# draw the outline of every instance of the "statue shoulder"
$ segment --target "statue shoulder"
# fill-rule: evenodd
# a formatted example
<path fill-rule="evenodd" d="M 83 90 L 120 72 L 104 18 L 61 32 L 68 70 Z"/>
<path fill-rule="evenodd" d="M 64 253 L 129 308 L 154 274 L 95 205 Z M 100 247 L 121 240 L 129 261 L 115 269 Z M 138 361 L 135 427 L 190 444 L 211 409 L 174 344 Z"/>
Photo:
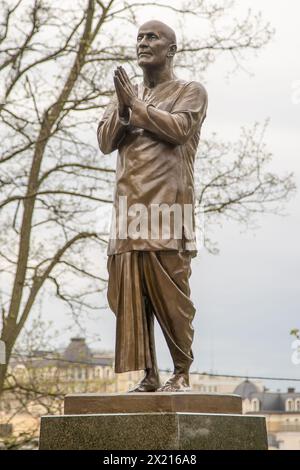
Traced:
<path fill-rule="evenodd" d="M 198 94 L 202 95 L 203 97 L 207 97 L 207 91 L 203 84 L 197 81 L 193 80 L 191 81 L 184 81 L 184 86 L 190 88 L 188 89 L 192 90 Z"/>
<path fill-rule="evenodd" d="M 183 80 L 179 80 L 178 82 L 179 88 L 179 96 L 183 98 L 183 97 L 187 98 L 192 101 L 203 103 L 207 106 L 208 98 L 207 92 L 205 87 L 204 86 L 204 85 L 199 82 L 194 80 L 190 81 Z"/>

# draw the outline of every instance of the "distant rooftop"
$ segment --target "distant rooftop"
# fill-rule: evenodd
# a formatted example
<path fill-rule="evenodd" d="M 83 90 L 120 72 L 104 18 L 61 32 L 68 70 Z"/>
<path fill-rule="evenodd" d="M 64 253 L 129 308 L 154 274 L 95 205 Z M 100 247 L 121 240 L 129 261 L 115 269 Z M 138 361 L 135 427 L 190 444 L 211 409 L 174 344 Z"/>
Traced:
<path fill-rule="evenodd" d="M 91 351 L 87 345 L 85 339 L 86 338 L 74 337 L 76 338 L 71 338 L 71 340 L 69 344 L 65 350 L 63 354 L 63 358 L 69 361 L 87 361 L 91 360 L 93 356 Z"/>
<path fill-rule="evenodd" d="M 27 362 L 31 362 L 31 367 L 41 367 L 54 366 L 67 367 L 71 364 L 78 365 L 89 365 L 112 366 L 114 362 L 114 356 L 113 352 L 103 351 L 92 351 L 86 343 L 85 337 L 73 337 L 68 345 L 62 352 L 56 351 L 44 351 L 38 350 L 33 352 L 31 356 L 27 358 Z M 18 359 L 13 361 L 13 364 L 24 363 L 24 359 Z"/>
<path fill-rule="evenodd" d="M 300 392 L 296 392 L 294 388 L 288 388 L 287 392 L 281 392 L 279 391 L 275 392 L 269 391 L 266 389 L 262 391 L 259 391 L 254 383 L 247 379 L 244 381 L 235 388 L 234 393 L 241 396 L 243 399 L 247 399 L 251 400 L 255 398 L 259 400 L 260 404 L 260 411 L 282 413 L 286 411 L 286 400 L 289 399 L 295 400 L 296 399 L 300 399 Z M 296 410 L 294 410 L 299 413 L 300 411 Z"/>
<path fill-rule="evenodd" d="M 241 383 L 235 388 L 234 393 L 241 396 L 243 399 L 251 397 L 252 394 L 254 393 L 258 393 L 259 391 L 255 384 L 247 379 Z"/>

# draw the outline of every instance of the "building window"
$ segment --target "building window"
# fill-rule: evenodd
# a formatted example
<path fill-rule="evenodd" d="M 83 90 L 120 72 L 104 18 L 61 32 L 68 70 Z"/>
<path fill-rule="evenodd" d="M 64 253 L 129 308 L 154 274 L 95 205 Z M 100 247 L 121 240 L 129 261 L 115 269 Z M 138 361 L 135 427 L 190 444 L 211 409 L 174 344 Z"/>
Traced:
<path fill-rule="evenodd" d="M 295 400 L 295 411 L 300 411 L 300 400 L 299 398 Z"/>
<path fill-rule="evenodd" d="M 286 402 L 286 410 L 287 412 L 291 412 L 294 411 L 294 404 L 292 399 L 287 399 Z"/>
<path fill-rule="evenodd" d="M 246 413 L 250 411 L 251 411 L 251 404 L 249 399 L 247 398 L 243 400 L 243 412 Z"/>
<path fill-rule="evenodd" d="M 253 398 L 255 399 L 252 399 L 252 411 L 254 412 L 258 412 L 260 410 L 260 406 L 259 401 L 257 398 Z"/>

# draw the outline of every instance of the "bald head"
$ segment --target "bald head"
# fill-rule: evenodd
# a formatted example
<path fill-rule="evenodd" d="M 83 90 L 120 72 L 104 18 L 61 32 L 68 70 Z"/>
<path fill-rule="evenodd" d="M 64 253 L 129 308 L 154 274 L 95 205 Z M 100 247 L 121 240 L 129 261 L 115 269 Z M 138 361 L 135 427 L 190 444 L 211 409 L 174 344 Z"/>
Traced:
<path fill-rule="evenodd" d="M 162 22 L 156 20 L 152 20 L 145 23 L 139 28 L 136 47 L 137 49 L 138 65 L 145 69 L 161 69 L 165 67 L 169 68 L 172 67 L 173 62 L 173 58 L 177 51 L 176 40 L 176 35 L 173 29 Z"/>
<path fill-rule="evenodd" d="M 169 44 L 177 44 L 176 35 L 174 30 L 163 22 L 155 20 L 152 20 L 145 23 L 139 28 L 139 32 L 152 32 L 152 30 L 159 33 L 163 36 L 168 40 Z"/>

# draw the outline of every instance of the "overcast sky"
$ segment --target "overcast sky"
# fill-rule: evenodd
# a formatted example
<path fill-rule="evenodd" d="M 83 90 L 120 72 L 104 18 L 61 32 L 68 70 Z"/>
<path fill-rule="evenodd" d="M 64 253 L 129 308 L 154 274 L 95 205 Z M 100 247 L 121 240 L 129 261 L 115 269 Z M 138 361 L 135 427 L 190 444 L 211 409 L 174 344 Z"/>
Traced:
<path fill-rule="evenodd" d="M 287 206 L 288 217 L 264 216 L 259 219 L 260 227 L 254 231 L 241 233 L 241 228 L 231 222 L 215 230 L 214 237 L 219 244 L 220 255 L 214 256 L 201 251 L 192 264 L 193 272 L 191 280 L 192 297 L 197 309 L 194 325 L 195 333 L 193 346 L 195 358 L 192 370 L 211 371 L 218 373 L 300 378 L 300 366 L 293 365 L 291 358 L 292 339 L 289 334 L 291 328 L 300 327 L 300 233 L 299 194 Z M 226 60 L 220 61 L 210 69 L 205 82 L 209 97 L 209 109 L 203 132 L 203 137 L 216 130 L 225 139 L 236 139 L 241 126 L 251 126 L 256 120 L 261 122 L 270 117 L 266 138 L 269 150 L 275 155 L 270 168 L 278 172 L 294 172 L 299 186 L 300 180 L 300 141 L 299 137 L 300 107 L 292 98 L 293 85 L 300 81 L 300 38 L 299 31 L 300 3 L 296 0 L 289 0 L 284 4 L 267 0 L 244 0 L 242 7 L 260 10 L 276 29 L 276 35 L 270 44 L 254 58 L 250 57 L 246 67 L 253 75 L 241 71 L 226 80 L 225 76 L 229 68 Z M 114 350 L 115 324 L 113 313 L 106 311 L 100 311 L 97 322 L 88 321 L 88 329 L 91 335 L 97 330 L 101 336 L 101 348 Z M 157 329 L 157 345 L 160 368 L 172 368 L 172 363 L 160 332 Z M 62 312 L 56 303 L 47 306 L 48 316 L 60 326 Z M 62 331 L 59 344 L 65 343 L 70 336 Z M 267 383 L 274 388 L 279 388 L 279 383 Z M 160 16 L 161 20 L 168 22 L 167 18 Z"/>

